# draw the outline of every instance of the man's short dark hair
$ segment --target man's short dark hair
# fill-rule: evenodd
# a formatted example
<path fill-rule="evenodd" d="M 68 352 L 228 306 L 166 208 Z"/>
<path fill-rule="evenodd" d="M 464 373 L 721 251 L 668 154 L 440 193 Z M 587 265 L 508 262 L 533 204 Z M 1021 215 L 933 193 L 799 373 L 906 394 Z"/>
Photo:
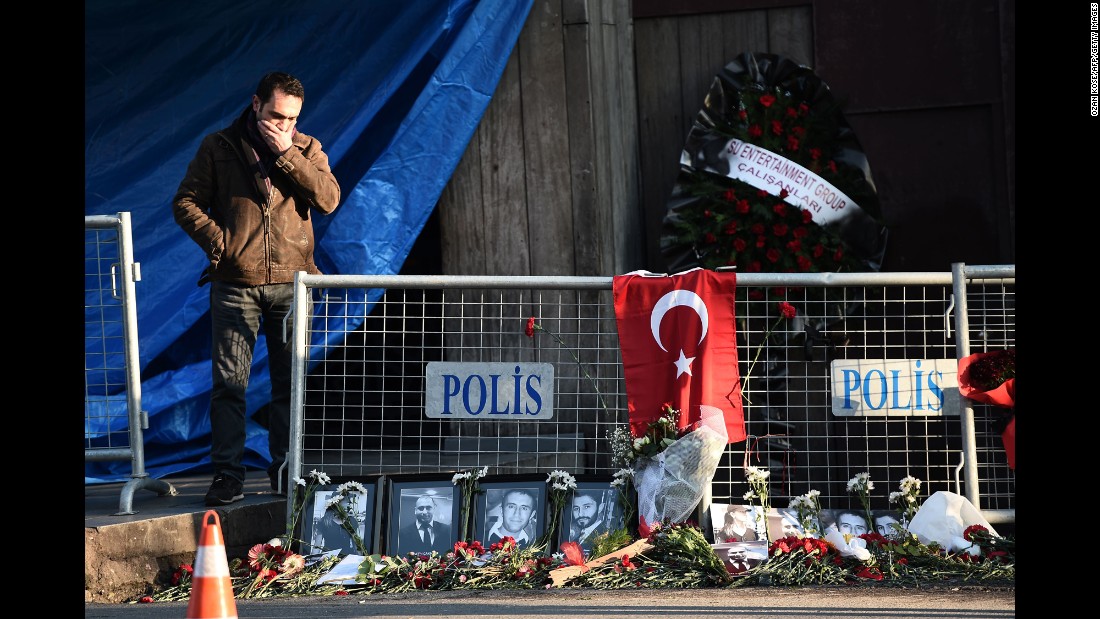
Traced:
<path fill-rule="evenodd" d="M 603 493 L 596 490 L 581 490 L 575 492 L 573 499 L 574 503 L 578 499 L 583 497 L 590 498 L 598 505 L 602 503 Z"/>
<path fill-rule="evenodd" d="M 511 494 L 519 493 L 529 497 L 531 500 L 532 509 L 537 503 L 537 496 L 533 490 L 524 488 L 512 488 L 504 491 L 502 498 L 501 505 L 507 502 L 507 497 Z"/>
<path fill-rule="evenodd" d="M 280 91 L 289 96 L 297 97 L 304 102 L 304 88 L 301 82 L 293 76 L 284 72 L 275 71 L 267 74 L 262 77 L 258 85 L 255 93 L 262 103 L 267 103 L 272 99 L 276 90 Z"/>

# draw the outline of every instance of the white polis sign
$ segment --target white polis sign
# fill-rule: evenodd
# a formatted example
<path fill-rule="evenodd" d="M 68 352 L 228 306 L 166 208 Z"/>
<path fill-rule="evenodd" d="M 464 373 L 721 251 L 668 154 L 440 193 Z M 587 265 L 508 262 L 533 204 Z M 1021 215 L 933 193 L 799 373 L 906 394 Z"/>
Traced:
<path fill-rule="evenodd" d="M 429 362 L 426 367 L 425 394 L 425 415 L 430 418 L 462 420 L 470 419 L 485 420 L 528 420 L 553 418 L 553 401 L 554 367 L 548 363 L 462 362 Z"/>
<path fill-rule="evenodd" d="M 957 359 L 913 359 L 905 360 L 864 359 L 860 360 L 836 360 L 831 363 L 832 415 L 842 417 L 865 416 L 958 416 L 960 412 L 957 376 Z"/>

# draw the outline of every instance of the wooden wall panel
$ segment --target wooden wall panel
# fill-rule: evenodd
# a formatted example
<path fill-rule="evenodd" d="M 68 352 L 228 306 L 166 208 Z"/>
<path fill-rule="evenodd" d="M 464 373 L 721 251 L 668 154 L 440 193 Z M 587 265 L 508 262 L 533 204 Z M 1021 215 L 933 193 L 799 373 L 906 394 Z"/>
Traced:
<path fill-rule="evenodd" d="M 967 256 L 970 264 L 1014 263 L 1015 189 L 1014 23 L 1014 5 L 1006 0 L 982 0 L 961 4 L 947 0 L 899 4 L 865 0 L 808 0 L 801 2 L 762 0 L 680 3 L 634 0 L 640 159 L 643 192 L 640 197 L 646 229 L 646 269 L 665 270 L 659 249 L 659 229 L 676 174 L 676 162 L 695 113 L 716 69 L 744 51 L 777 53 L 812 67 L 845 105 L 845 114 L 864 144 L 876 182 L 881 173 L 887 186 L 928 187 L 925 191 L 886 195 L 879 191 L 890 212 L 883 212 L 888 224 L 894 222 L 883 270 L 949 270 L 952 256 Z M 982 171 L 971 175 L 946 174 L 958 186 L 944 187 L 937 163 L 915 160 L 902 134 L 926 141 L 912 150 L 923 150 L 930 139 L 963 154 Z M 970 240 L 943 230 L 943 221 L 960 224 L 981 223 Z M 979 127 L 958 128 L 952 108 L 975 107 L 968 116 Z M 940 212 L 950 204 L 955 219 L 921 218 L 921 213 Z M 666 88 L 680 88 L 680 99 L 673 104 Z M 928 246 L 928 238 L 949 239 L 951 244 Z M 666 60 L 678 55 L 677 67 Z"/>
<path fill-rule="evenodd" d="M 600 275 L 620 274 L 644 268 L 644 219 L 640 201 L 640 182 L 638 160 L 637 114 L 633 24 L 629 2 L 614 2 L 612 8 L 601 13 L 601 36 L 602 56 L 606 66 L 614 70 L 606 72 L 606 87 L 599 105 L 604 123 L 608 127 L 607 150 L 601 151 L 598 160 L 603 163 L 600 177 L 607 180 L 600 188 L 600 204 L 610 205 L 608 237 L 614 250 L 611 262 Z M 604 143 L 597 141 L 597 148 L 604 148 Z"/>
<path fill-rule="evenodd" d="M 595 122 L 594 105 L 600 94 L 594 85 L 602 85 L 605 67 L 598 54 L 590 52 L 593 37 L 598 35 L 598 28 L 593 28 L 592 20 L 599 18 L 597 5 L 590 14 L 588 3 L 577 0 L 567 0 L 563 5 L 564 22 L 563 27 L 563 46 L 567 95 L 568 128 L 568 151 L 571 182 L 570 193 L 573 237 L 570 244 L 576 260 L 575 275 L 598 275 L 605 265 L 602 257 L 612 249 L 602 244 L 604 229 L 602 214 L 607 210 L 598 207 L 601 168 L 596 161 L 596 145 L 607 140 L 606 131 L 600 124 Z"/>
<path fill-rule="evenodd" d="M 1015 51 L 1010 24 L 1014 24 L 1014 8 L 998 0 L 978 0 L 962 3 L 943 0 L 896 4 L 864 0 L 814 0 L 815 53 L 818 72 L 834 92 L 847 100 L 845 111 L 867 153 L 890 232 L 883 270 L 949 270 L 952 262 L 963 261 L 972 264 L 1014 263 L 1015 187 L 1010 171 L 1014 155 L 1013 122 L 1006 123 L 1005 115 L 1014 102 L 1014 94 L 1002 85 L 1013 80 L 1013 63 L 1004 59 Z"/>
<path fill-rule="evenodd" d="M 677 165 L 668 162 L 677 162 L 686 136 L 683 129 L 686 121 L 682 108 L 681 65 L 679 59 L 679 28 L 673 19 L 634 21 L 636 75 L 638 104 L 639 164 L 641 168 L 641 202 L 643 209 L 646 255 L 646 269 L 657 272 L 665 271 L 659 248 L 661 220 L 665 211 L 665 202 L 670 194 L 678 171 Z"/>
<path fill-rule="evenodd" d="M 552 275 L 571 274 L 575 272 L 569 150 L 569 119 L 567 114 L 565 69 L 560 0 L 536 0 L 520 38 L 518 47 L 521 70 L 520 75 L 523 128 L 523 152 L 527 182 L 528 232 L 531 260 L 530 273 L 536 275 Z"/>
<path fill-rule="evenodd" d="M 608 275 L 639 269 L 666 270 L 659 248 L 661 226 L 686 136 L 716 72 L 744 51 L 777 53 L 813 67 L 846 105 L 845 113 L 867 151 L 889 222 L 896 222 L 883 268 L 912 268 L 918 263 L 950 268 L 946 257 L 916 255 L 913 249 L 930 236 L 950 237 L 929 220 L 924 229 L 913 228 L 922 213 L 944 208 L 922 200 L 940 200 L 978 210 L 959 217 L 984 225 L 968 247 L 945 246 L 945 255 L 968 255 L 968 262 L 1014 263 L 1014 5 L 1006 0 L 979 0 L 962 4 L 948 0 L 902 4 L 863 0 L 747 0 L 679 3 L 650 0 L 537 0 L 468 154 L 459 167 L 440 203 L 445 273 Z M 924 151 L 928 140 L 965 154 L 972 163 L 993 166 L 969 177 L 947 174 L 958 186 L 946 187 L 936 164 L 913 159 L 909 152 Z M 965 116 L 983 126 L 957 131 L 953 108 L 975 108 Z M 910 148 L 903 138 L 909 135 L 927 141 Z M 937 191 L 913 192 L 911 188 L 936 185 Z M 905 193 L 881 194 L 906 186 Z"/>
<path fill-rule="evenodd" d="M 768 11 L 768 52 L 788 57 L 794 61 L 812 67 L 814 62 L 813 51 L 813 14 L 809 7 L 795 7 L 797 8 L 776 9 Z"/>
<path fill-rule="evenodd" d="M 483 204 L 484 219 L 480 224 L 485 228 L 485 245 L 479 250 L 485 253 L 484 273 L 457 272 L 457 274 L 524 275 L 531 274 L 527 225 L 528 211 L 526 202 L 527 184 L 525 169 L 518 59 L 513 52 L 493 98 L 493 103 L 488 108 L 477 131 L 480 144 L 480 181 L 483 187 Z"/>
<path fill-rule="evenodd" d="M 440 250 L 442 273 L 483 274 L 487 272 L 485 261 L 487 256 L 487 247 L 481 167 L 480 134 L 488 131 L 488 123 L 483 122 L 472 138 L 450 181 L 445 187 L 437 207 L 440 217 L 440 230 L 448 233 L 440 235 Z"/>
<path fill-rule="evenodd" d="M 998 219 L 1000 210 L 992 190 L 998 181 L 991 112 L 987 107 L 962 107 L 930 110 L 918 114 L 901 112 L 854 115 L 849 119 L 867 154 L 890 235 L 882 269 L 886 271 L 946 271 L 954 261 L 975 264 L 996 264 Z"/>

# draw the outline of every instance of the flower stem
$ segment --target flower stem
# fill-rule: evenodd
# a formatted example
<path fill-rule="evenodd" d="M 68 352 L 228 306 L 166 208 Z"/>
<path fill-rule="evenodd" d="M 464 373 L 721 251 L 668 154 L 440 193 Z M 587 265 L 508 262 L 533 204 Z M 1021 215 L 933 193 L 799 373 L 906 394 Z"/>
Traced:
<path fill-rule="evenodd" d="M 597 383 L 588 372 L 584 365 L 572 349 L 566 345 L 564 341 L 555 333 L 544 327 L 540 324 L 536 323 L 532 326 L 538 330 L 544 331 L 556 340 L 560 347 L 564 349 L 568 352 L 580 369 L 584 376 L 592 384 L 601 406 L 604 410 L 609 412 L 605 401 Z"/>
<path fill-rule="evenodd" d="M 780 323 L 784 320 L 784 316 L 780 315 L 777 319 L 766 332 L 761 344 L 757 346 L 755 355 L 746 373 L 742 378 L 743 382 L 742 393 L 742 397 L 747 403 L 752 404 L 750 398 L 744 394 L 748 389 L 748 381 L 763 349 L 774 329 L 778 327 Z"/>
<path fill-rule="evenodd" d="M 355 546 L 359 551 L 360 554 L 365 556 L 369 554 L 366 550 L 364 543 L 358 534 L 357 528 L 358 518 L 353 519 L 338 501 L 333 506 L 342 521 L 342 527 L 350 536 Z"/>

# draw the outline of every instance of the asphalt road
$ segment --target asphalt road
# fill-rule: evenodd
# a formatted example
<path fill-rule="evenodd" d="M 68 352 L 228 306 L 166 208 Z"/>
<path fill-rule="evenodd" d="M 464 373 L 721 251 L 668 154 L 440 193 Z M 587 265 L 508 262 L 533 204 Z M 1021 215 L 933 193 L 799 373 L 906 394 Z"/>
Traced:
<path fill-rule="evenodd" d="M 800 619 L 859 618 L 962 618 L 975 619 L 1015 617 L 1015 588 L 989 588 L 974 586 L 919 589 L 879 587 L 839 588 L 779 588 L 754 586 L 737 588 L 646 590 L 603 590 L 582 589 L 467 591 L 427 591 L 366 596 L 313 596 L 236 601 L 239 618 L 368 617 L 476 617 L 507 619 L 547 617 L 577 619 L 645 619 L 671 617 L 730 617 Z M 144 604 L 85 604 L 85 617 L 98 619 L 137 618 L 164 619 L 186 617 L 187 601 Z"/>

